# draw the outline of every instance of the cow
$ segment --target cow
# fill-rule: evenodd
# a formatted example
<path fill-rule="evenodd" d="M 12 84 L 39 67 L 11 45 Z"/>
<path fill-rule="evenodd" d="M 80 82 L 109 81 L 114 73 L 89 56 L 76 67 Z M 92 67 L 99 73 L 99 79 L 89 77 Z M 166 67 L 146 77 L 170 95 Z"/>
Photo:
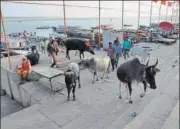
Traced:
<path fill-rule="evenodd" d="M 120 99 L 122 98 L 121 93 L 121 85 L 122 83 L 127 84 L 127 87 L 129 90 L 130 99 L 129 97 L 129 103 L 132 103 L 133 101 L 131 99 L 132 88 L 131 85 L 133 81 L 135 81 L 139 83 L 143 83 L 144 87 L 144 94 L 143 92 L 140 96 L 141 98 L 145 96 L 146 90 L 147 88 L 147 84 L 149 84 L 151 89 L 156 89 L 157 86 L 156 85 L 155 76 L 157 72 L 160 72 L 160 69 L 156 68 L 156 67 L 158 63 L 158 58 L 154 65 L 148 66 L 149 61 L 148 59 L 146 66 L 145 64 L 141 64 L 138 58 L 134 58 L 134 59 L 128 61 L 120 65 L 117 70 L 117 77 L 119 80 L 120 81 L 119 90 L 120 91 L 119 98 Z"/>
<path fill-rule="evenodd" d="M 27 55 L 26 56 L 27 58 L 30 62 L 32 66 L 35 65 L 39 63 L 40 55 L 37 50 L 36 46 L 34 45 L 32 46 L 31 47 L 31 53 L 30 53 Z"/>
<path fill-rule="evenodd" d="M 67 86 L 68 95 L 67 100 L 69 101 L 71 89 L 72 89 L 73 95 L 73 99 L 75 102 L 75 92 L 76 84 L 76 80 L 78 80 L 79 86 L 79 88 L 81 88 L 80 79 L 80 70 L 78 64 L 74 62 L 71 62 L 68 66 L 68 67 L 64 74 L 65 78 L 66 88 Z"/>
<path fill-rule="evenodd" d="M 81 56 L 82 54 L 84 59 L 84 52 L 87 51 L 91 53 L 92 55 L 96 55 L 95 54 L 92 48 L 86 45 L 86 41 L 84 40 L 73 38 L 69 39 L 67 39 L 63 41 L 66 48 L 66 58 L 69 58 L 70 60 L 69 54 L 69 50 L 78 50 L 80 53 L 80 59 L 82 59 Z"/>
<path fill-rule="evenodd" d="M 101 75 L 101 79 L 103 79 L 104 75 L 107 74 L 107 79 L 108 77 L 108 75 L 110 72 L 111 59 L 107 56 L 103 57 L 105 58 L 95 57 L 95 56 L 88 59 L 84 59 L 79 62 L 79 66 L 83 66 L 81 67 L 86 68 L 93 73 L 93 79 L 92 84 L 94 84 L 95 80 L 95 76 L 97 77 L 96 80 L 97 81 L 98 81 L 98 77 L 97 72 L 99 71 L 103 72 L 102 77 Z"/>

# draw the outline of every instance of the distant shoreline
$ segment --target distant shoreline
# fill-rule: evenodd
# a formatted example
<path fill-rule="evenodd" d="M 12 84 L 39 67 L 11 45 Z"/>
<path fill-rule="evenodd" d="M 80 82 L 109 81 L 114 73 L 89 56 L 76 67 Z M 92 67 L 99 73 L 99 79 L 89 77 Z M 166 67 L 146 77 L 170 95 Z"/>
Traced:
<path fill-rule="evenodd" d="M 58 20 L 64 20 L 64 18 L 60 17 L 4 17 L 4 21 L 7 22 L 19 22 L 34 21 L 43 21 Z M 98 21 L 98 18 L 93 17 L 91 18 L 67 18 L 67 20 L 88 20 L 93 19 L 91 20 L 97 19 Z M 103 19 L 110 19 L 108 20 L 115 19 L 121 19 L 118 17 L 113 17 L 109 18 L 100 18 Z M 141 18 L 145 18 L 147 17 L 143 17 Z"/>

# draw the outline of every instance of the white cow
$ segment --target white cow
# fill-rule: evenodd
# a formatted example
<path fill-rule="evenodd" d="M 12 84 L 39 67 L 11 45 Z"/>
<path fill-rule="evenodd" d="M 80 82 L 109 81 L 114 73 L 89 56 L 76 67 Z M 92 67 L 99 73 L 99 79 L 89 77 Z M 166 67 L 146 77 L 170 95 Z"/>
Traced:
<path fill-rule="evenodd" d="M 109 57 L 108 56 L 102 57 L 97 57 L 95 56 L 87 59 L 83 59 L 83 60 L 79 62 L 79 65 L 85 68 L 86 68 L 94 74 L 93 77 L 92 85 L 95 81 L 95 75 L 97 78 L 96 77 L 97 82 L 98 80 L 97 72 L 103 72 L 102 77 L 101 75 L 101 79 L 103 79 L 104 75 L 107 74 L 107 79 L 108 77 L 109 72 L 110 74 L 110 69 L 111 61 Z"/>

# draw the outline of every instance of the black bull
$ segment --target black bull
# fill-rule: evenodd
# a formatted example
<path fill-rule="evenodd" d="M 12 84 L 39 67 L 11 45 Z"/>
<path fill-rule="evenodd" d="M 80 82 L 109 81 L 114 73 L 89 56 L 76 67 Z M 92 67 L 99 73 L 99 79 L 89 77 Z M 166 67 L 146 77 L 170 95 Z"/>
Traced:
<path fill-rule="evenodd" d="M 80 60 L 81 58 L 81 53 L 83 56 L 84 59 L 84 52 L 87 51 L 94 55 L 95 54 L 92 48 L 87 46 L 86 43 L 86 41 L 78 39 L 65 39 L 67 40 L 63 41 L 66 48 L 66 58 L 69 58 L 70 60 L 69 54 L 69 50 L 79 50 L 80 54 Z"/>
<path fill-rule="evenodd" d="M 156 67 L 158 63 L 158 58 L 154 65 L 148 66 L 149 60 L 148 61 L 146 65 L 140 63 L 139 59 L 137 58 L 131 59 L 133 60 L 128 61 L 121 65 L 120 66 L 117 70 L 117 76 L 120 81 L 120 83 L 119 87 L 120 93 L 119 97 L 120 99 L 122 98 L 121 93 L 121 82 L 126 83 L 129 90 L 129 96 L 130 94 L 129 102 L 132 103 L 131 97 L 132 89 L 131 85 L 133 81 L 135 81 L 143 83 L 144 87 L 144 93 L 141 94 L 140 97 L 144 97 L 147 87 L 147 83 L 149 84 L 151 89 L 156 89 L 157 85 L 156 87 L 155 77 L 156 73 L 161 71 L 158 69 L 154 67 Z"/>

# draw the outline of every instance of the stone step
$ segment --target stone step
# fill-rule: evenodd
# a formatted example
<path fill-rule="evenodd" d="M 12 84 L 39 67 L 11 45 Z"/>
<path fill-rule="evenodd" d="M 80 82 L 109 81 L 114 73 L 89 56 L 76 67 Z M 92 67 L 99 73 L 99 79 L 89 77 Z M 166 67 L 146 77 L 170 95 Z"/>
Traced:
<path fill-rule="evenodd" d="M 133 93 L 132 97 L 134 101 L 133 105 L 124 102 L 124 100 L 119 100 L 117 99 L 118 95 L 116 95 L 117 89 L 117 88 L 113 88 L 111 84 L 107 84 L 102 87 L 101 85 L 101 88 L 105 94 L 102 98 L 101 91 L 96 92 L 98 93 L 96 96 L 95 92 L 96 93 L 95 89 L 89 89 L 89 93 L 90 92 L 92 92 L 91 90 L 95 91 L 94 92 L 95 93 L 91 94 L 90 99 L 87 99 L 90 97 L 87 97 L 88 95 L 84 97 L 84 101 L 80 100 L 82 103 L 86 103 L 90 105 L 101 105 L 102 101 L 104 105 L 96 109 L 92 109 L 90 112 L 83 114 L 83 115 L 64 127 L 62 128 L 65 129 L 67 128 L 70 129 L 76 128 L 81 129 L 85 129 L 83 128 L 90 129 L 103 129 L 109 127 L 108 129 L 111 129 L 122 128 L 131 121 L 134 119 L 131 117 L 131 113 L 136 112 L 136 113 L 140 113 L 146 105 L 148 105 L 150 100 L 155 99 L 155 95 L 158 95 L 164 88 L 163 86 L 155 91 L 153 91 L 150 93 L 147 92 L 145 98 L 141 99 L 139 96 L 142 91 L 143 87 L 136 87 L 135 91 L 133 91 Z M 84 91 L 84 89 L 78 92 L 84 92 L 87 93 L 88 91 Z M 125 91 L 123 92 L 123 96 L 127 96 Z M 99 88 L 100 86 L 96 85 L 96 88 Z M 78 93 L 78 97 L 80 97 L 80 94 Z M 167 83 L 168 82 L 163 82 L 163 84 Z M 89 102 L 85 101 L 86 100 L 90 100 Z M 110 88 L 107 87 L 111 87 L 111 90 Z"/>
<path fill-rule="evenodd" d="M 179 100 L 173 109 L 171 113 L 165 122 L 165 123 L 161 129 L 179 129 Z"/>
<path fill-rule="evenodd" d="M 152 99 L 154 100 L 147 100 L 148 104 L 142 108 L 143 110 L 138 113 L 137 117 L 135 117 L 133 121 L 132 121 L 123 128 L 124 129 L 145 129 L 143 128 L 150 129 L 160 129 L 165 121 L 169 115 L 171 111 L 177 102 L 178 100 L 178 86 L 179 88 L 177 81 L 174 80 L 168 81 L 165 79 L 164 84 L 161 88 L 162 88 L 158 94 Z M 125 120 L 123 119 L 119 119 L 115 120 L 117 121 L 116 123 L 111 129 L 119 128 L 121 126 L 118 126 L 121 120 Z M 172 77 L 175 73 L 174 69 L 173 71 L 169 72 L 169 76 Z M 146 96 L 145 100 L 147 98 Z M 134 107 L 133 108 L 134 110 Z"/>

